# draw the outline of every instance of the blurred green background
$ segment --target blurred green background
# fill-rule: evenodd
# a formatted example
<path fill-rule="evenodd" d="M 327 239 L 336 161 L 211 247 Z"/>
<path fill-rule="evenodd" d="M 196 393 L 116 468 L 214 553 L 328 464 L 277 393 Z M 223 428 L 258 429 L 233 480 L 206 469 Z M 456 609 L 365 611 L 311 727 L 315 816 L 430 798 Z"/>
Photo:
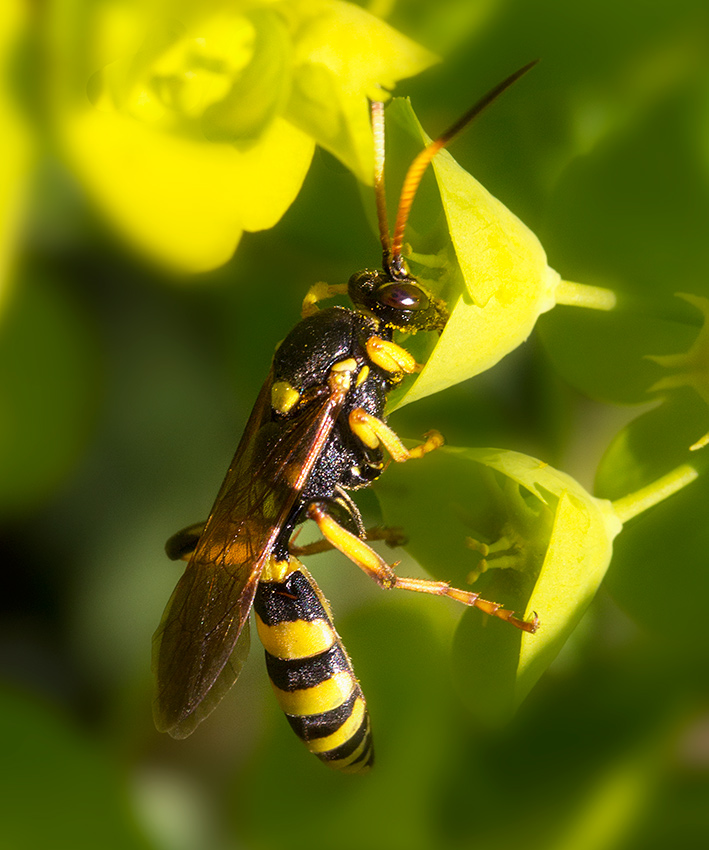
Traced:
<path fill-rule="evenodd" d="M 659 507 L 621 535 L 607 582 L 577 632 L 509 726 L 490 729 L 468 714 L 449 660 L 459 610 L 437 599 L 385 596 L 336 555 L 311 559 L 309 566 L 329 599 L 370 705 L 379 762 L 367 778 L 333 775 L 304 751 L 276 707 L 257 645 L 237 686 L 193 737 L 179 743 L 155 732 L 151 717 L 150 640 L 180 570 L 163 556 L 163 543 L 175 530 L 206 516 L 277 343 L 296 321 L 302 296 L 315 280 L 343 283 L 354 270 L 378 264 L 380 253 L 353 177 L 328 154 L 317 152 L 301 194 L 274 230 L 245 236 L 232 260 L 217 271 L 179 278 L 144 261 L 108 225 L 66 163 L 54 136 L 62 105 L 51 100 L 66 3 L 56 0 L 7 16 L 0 109 L 6 151 L 2 192 L 24 196 L 23 216 L 6 215 L 1 271 L 8 281 L 0 294 L 0 507 L 4 589 L 0 627 L 0 848 L 158 848 L 162 850 L 261 848 L 548 848 L 564 850 L 709 846 L 709 652 L 704 617 L 707 607 L 706 485 L 686 501 Z M 437 426 L 454 445 L 500 446 L 541 457 L 592 487 L 597 464 L 616 433 L 641 412 L 659 372 L 643 355 L 686 350 L 702 319 L 673 292 L 709 293 L 709 10 L 704 0 L 609 0 L 572 4 L 555 0 L 405 0 L 371 5 L 408 36 L 445 56 L 445 62 L 400 86 L 431 136 L 443 130 L 483 92 L 533 57 L 542 62 L 456 142 L 452 154 L 537 234 L 563 278 L 614 288 L 635 311 L 619 319 L 556 307 L 528 343 L 489 373 L 396 413 L 393 425 L 406 437 Z M 686 423 L 691 398 L 665 409 L 664 434 Z M 602 495 L 616 497 L 618 482 L 606 474 Z M 376 515 L 375 497 L 365 492 L 359 502 Z M 644 444 L 664 452 L 650 427 Z M 88 26 L 76 43 L 90 43 Z"/>

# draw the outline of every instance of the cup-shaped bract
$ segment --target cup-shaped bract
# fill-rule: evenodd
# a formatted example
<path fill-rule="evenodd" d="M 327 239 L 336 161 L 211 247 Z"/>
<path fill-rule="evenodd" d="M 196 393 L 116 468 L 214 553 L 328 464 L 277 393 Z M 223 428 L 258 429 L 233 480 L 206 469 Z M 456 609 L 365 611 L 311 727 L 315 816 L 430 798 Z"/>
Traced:
<path fill-rule="evenodd" d="M 450 318 L 417 379 L 393 395 L 392 409 L 434 393 L 474 376 L 490 368 L 527 339 L 539 316 L 561 302 L 603 310 L 613 309 L 615 298 L 611 291 L 562 280 L 559 274 L 548 265 L 545 251 L 535 234 L 501 202 L 455 161 L 448 151 L 443 150 L 432 159 L 432 166 L 443 215 L 432 215 L 419 227 L 435 256 L 430 257 L 431 267 L 415 253 L 421 250 L 413 243 L 412 270 L 425 281 L 429 275 L 436 277 L 430 287 L 449 304 Z M 431 141 L 421 127 L 408 101 L 396 99 L 387 110 L 388 125 L 397 126 L 420 145 Z M 416 206 L 412 212 L 412 231 L 416 231 Z"/>
<path fill-rule="evenodd" d="M 444 447 L 420 463 L 413 478 L 405 467 L 389 469 L 377 488 L 386 522 L 404 527 L 410 535 L 409 552 L 428 572 L 459 587 L 470 573 L 483 575 L 469 588 L 529 619 L 536 613 L 540 624 L 536 634 L 524 633 L 476 611 L 466 612 L 459 626 L 454 655 L 457 677 L 467 702 L 481 717 L 494 722 L 507 720 L 574 631 L 602 581 L 611 559 L 613 540 L 622 527 L 610 501 L 594 498 L 573 478 L 532 457 L 511 451 Z M 482 567 L 475 560 L 476 553 L 485 555 Z"/>

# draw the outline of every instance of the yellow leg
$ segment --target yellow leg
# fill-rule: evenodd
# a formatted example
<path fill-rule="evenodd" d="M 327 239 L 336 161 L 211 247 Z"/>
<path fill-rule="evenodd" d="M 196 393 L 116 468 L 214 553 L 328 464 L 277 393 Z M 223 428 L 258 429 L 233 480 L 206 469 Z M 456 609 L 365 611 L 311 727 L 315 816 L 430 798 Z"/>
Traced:
<path fill-rule="evenodd" d="M 367 340 L 366 347 L 367 355 L 371 361 L 384 370 L 392 373 L 401 372 L 409 374 L 420 371 L 422 367 L 418 364 L 411 354 L 396 343 L 382 339 L 376 336 L 372 336 Z"/>
<path fill-rule="evenodd" d="M 425 435 L 426 439 L 424 443 L 410 450 L 406 448 L 393 430 L 385 423 L 358 407 L 349 414 L 349 424 L 352 431 L 366 446 L 373 449 L 378 447 L 381 443 L 396 462 L 402 462 L 415 458 L 419 458 L 444 444 L 444 439 L 438 431 L 432 430 Z"/>
<path fill-rule="evenodd" d="M 347 285 L 330 285 L 324 282 L 317 282 L 310 287 L 302 303 L 301 314 L 303 318 L 313 315 L 318 312 L 317 302 L 330 298 L 337 294 L 347 294 Z"/>
<path fill-rule="evenodd" d="M 365 537 L 366 541 L 382 540 L 392 548 L 404 545 L 409 540 L 401 527 L 376 526 L 366 530 Z M 293 541 L 296 535 L 292 536 L 288 552 L 298 558 L 333 550 L 334 545 L 325 538 L 303 546 L 294 545 Z"/>
<path fill-rule="evenodd" d="M 497 617 L 526 632 L 535 633 L 538 628 L 538 619 L 535 614 L 531 621 L 522 620 L 497 603 L 482 599 L 479 594 L 451 587 L 447 582 L 403 577 L 397 576 L 393 568 L 363 541 L 342 527 L 317 504 L 312 504 L 308 510 L 308 516 L 316 522 L 324 538 L 334 547 L 343 553 L 384 589 L 401 589 L 447 597 L 470 607 L 475 607 L 492 616 Z"/>

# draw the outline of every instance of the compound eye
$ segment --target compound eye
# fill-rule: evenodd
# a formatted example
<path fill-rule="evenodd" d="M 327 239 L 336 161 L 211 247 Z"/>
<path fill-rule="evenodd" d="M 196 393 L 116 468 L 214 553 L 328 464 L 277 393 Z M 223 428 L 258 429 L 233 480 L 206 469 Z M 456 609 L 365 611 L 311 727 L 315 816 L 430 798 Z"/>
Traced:
<path fill-rule="evenodd" d="M 390 307 L 399 310 L 404 310 L 415 311 L 427 309 L 429 305 L 429 299 L 416 284 L 401 282 L 386 284 L 380 288 L 377 294 L 377 300 L 384 306 Z"/>

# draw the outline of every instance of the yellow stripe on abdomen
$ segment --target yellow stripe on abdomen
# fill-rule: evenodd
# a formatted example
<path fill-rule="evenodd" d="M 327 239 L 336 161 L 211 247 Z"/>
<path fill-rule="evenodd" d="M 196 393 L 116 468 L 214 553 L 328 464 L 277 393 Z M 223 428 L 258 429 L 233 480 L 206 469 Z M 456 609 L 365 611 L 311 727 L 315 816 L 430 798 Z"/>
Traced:
<path fill-rule="evenodd" d="M 358 730 L 366 718 L 367 711 L 365 702 L 363 698 L 357 698 L 354 703 L 352 711 L 347 720 L 341 725 L 337 731 L 325 737 L 312 739 L 308 744 L 310 751 L 317 754 L 333 750 L 347 742 Z"/>
<path fill-rule="evenodd" d="M 266 651 L 267 667 L 277 699 L 293 729 L 311 751 L 333 768 L 349 772 L 360 772 L 368 769 L 374 759 L 366 704 L 349 659 L 330 618 L 329 609 L 316 584 L 300 564 L 292 558 L 292 569 L 278 581 L 260 581 L 254 604 L 258 630 Z"/>
<path fill-rule="evenodd" d="M 280 706 L 286 714 L 295 715 L 310 715 L 321 714 L 337 708 L 347 701 L 356 686 L 356 682 L 352 674 L 348 671 L 340 671 L 318 685 L 309 688 L 286 691 L 280 689 L 274 683 L 273 688 Z"/>
<path fill-rule="evenodd" d="M 266 651 L 275 656 L 288 659 L 295 659 L 318 654 L 330 648 L 337 640 L 337 636 L 329 621 L 320 619 L 311 621 L 300 620 L 292 622 L 278 622 L 268 626 L 257 614 L 256 621 L 258 634 Z"/>

